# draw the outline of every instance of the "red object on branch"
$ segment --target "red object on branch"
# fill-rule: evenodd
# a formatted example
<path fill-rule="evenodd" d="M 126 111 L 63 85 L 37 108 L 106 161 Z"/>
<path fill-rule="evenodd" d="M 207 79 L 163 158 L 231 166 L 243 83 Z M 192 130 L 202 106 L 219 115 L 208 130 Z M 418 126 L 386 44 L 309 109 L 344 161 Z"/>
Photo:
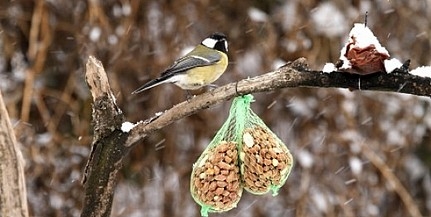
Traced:
<path fill-rule="evenodd" d="M 381 46 L 378 40 L 374 35 L 370 29 L 363 24 L 355 24 L 350 32 L 348 41 L 341 51 L 340 60 L 337 64 L 337 68 L 341 71 L 363 75 L 371 74 L 378 72 L 386 72 L 384 62 L 385 60 L 389 59 L 390 56 L 388 52 L 385 48 Z"/>
<path fill-rule="evenodd" d="M 348 48 L 345 54 L 346 58 L 351 62 L 351 68 L 348 72 L 360 74 L 364 75 L 373 73 L 381 71 L 385 71 L 384 60 L 388 59 L 389 55 L 377 51 L 375 45 L 372 44 L 367 47 L 363 48 L 353 47 L 352 49 L 348 44 Z"/>

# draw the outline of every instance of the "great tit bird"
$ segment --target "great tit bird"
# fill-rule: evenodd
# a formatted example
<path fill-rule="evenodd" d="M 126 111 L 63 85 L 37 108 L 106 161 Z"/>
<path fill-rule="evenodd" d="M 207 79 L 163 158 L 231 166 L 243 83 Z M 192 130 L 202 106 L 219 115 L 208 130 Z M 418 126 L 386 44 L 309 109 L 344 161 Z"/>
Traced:
<path fill-rule="evenodd" d="M 227 39 L 225 35 L 221 33 L 213 33 L 213 34 L 204 39 L 201 43 L 183 57 L 177 60 L 167 69 L 161 74 L 161 76 L 148 82 L 131 93 L 134 94 L 139 93 L 156 86 L 165 83 L 173 83 L 181 88 L 185 90 L 193 90 L 210 84 L 218 79 L 225 71 L 228 65 L 228 58 L 227 54 L 228 48 Z"/>

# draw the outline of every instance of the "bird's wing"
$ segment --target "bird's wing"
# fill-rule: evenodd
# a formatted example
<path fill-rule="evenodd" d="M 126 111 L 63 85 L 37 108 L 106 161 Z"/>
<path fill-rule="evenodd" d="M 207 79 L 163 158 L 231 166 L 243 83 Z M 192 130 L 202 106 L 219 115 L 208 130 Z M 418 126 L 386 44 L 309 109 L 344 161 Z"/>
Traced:
<path fill-rule="evenodd" d="M 211 65 L 219 61 L 223 57 L 219 53 L 215 52 L 209 52 L 209 54 L 204 52 L 197 52 L 196 49 L 186 55 L 186 56 L 179 59 L 170 67 L 163 72 L 161 76 L 146 83 L 136 90 L 131 93 L 134 94 L 142 92 L 148 89 L 163 83 L 167 82 L 173 76 L 180 73 L 183 73 L 192 68 L 206 66 Z"/>
<path fill-rule="evenodd" d="M 170 76 L 175 74 L 184 72 L 188 70 L 196 67 L 200 67 L 204 66 L 211 65 L 217 62 L 221 59 L 221 55 L 216 52 L 215 53 L 207 54 L 200 54 L 202 53 L 193 54 L 193 51 L 186 56 L 177 60 L 173 65 L 164 71 L 161 75 L 161 77 L 170 77 Z"/>

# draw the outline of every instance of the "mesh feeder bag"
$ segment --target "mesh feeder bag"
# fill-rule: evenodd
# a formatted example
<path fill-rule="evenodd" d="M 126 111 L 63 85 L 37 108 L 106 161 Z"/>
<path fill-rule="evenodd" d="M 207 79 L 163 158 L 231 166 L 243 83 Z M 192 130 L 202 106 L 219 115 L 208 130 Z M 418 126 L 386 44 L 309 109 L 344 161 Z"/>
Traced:
<path fill-rule="evenodd" d="M 271 191 L 274 196 L 278 194 L 278 190 L 284 185 L 291 171 L 293 164 L 293 158 L 290 152 L 286 146 L 264 123 L 250 108 L 250 103 L 253 99 L 252 95 L 246 95 L 246 104 L 243 109 L 237 111 L 236 116 L 236 126 L 241 133 L 241 141 L 238 148 L 240 165 L 240 171 L 242 178 L 244 189 L 250 193 L 260 195 Z"/>
<path fill-rule="evenodd" d="M 193 198 L 201 207 L 201 216 L 208 216 L 208 212 L 223 212 L 235 208 L 241 197 L 243 188 L 248 191 L 254 194 L 263 194 L 272 190 L 274 196 L 277 194 L 278 190 L 286 181 L 293 165 L 293 159 L 288 149 L 281 141 L 263 122 L 251 109 L 250 105 L 253 100 L 253 95 L 246 95 L 235 98 L 232 103 L 228 117 L 224 124 L 193 166 L 190 185 L 190 190 Z"/>
<path fill-rule="evenodd" d="M 238 143 L 241 138 L 235 128 L 235 99 L 230 111 L 229 116 L 221 128 L 193 166 L 191 177 L 190 188 L 191 194 L 193 198 L 201 207 L 201 216 L 208 216 L 208 212 L 223 212 L 235 208 L 241 197 L 243 190 L 241 182 L 238 154 Z"/>

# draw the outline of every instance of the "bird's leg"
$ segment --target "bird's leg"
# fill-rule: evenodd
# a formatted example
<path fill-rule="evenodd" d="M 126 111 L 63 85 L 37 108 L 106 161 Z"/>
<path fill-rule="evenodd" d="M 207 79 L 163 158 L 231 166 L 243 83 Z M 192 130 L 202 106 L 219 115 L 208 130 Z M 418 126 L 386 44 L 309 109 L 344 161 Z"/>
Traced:
<path fill-rule="evenodd" d="M 187 101 L 189 101 L 193 98 L 193 94 L 188 90 L 185 90 L 185 96 Z"/>

